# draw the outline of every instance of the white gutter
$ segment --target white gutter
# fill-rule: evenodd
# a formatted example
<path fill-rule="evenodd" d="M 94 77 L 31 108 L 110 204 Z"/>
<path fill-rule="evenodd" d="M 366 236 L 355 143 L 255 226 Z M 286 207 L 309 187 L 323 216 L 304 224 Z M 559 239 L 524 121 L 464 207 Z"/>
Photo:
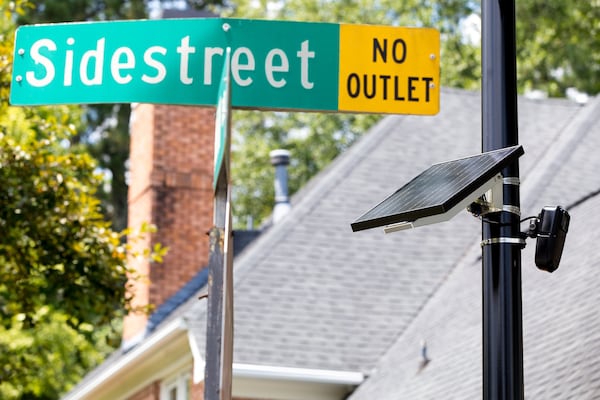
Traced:
<path fill-rule="evenodd" d="M 65 400 L 80 400 L 102 385 L 108 380 L 120 374 L 122 370 L 135 363 L 143 359 L 148 352 L 154 348 L 159 348 L 172 341 L 172 339 L 188 328 L 183 318 L 179 318 L 166 325 L 135 348 L 125 355 L 113 365 L 92 378 L 88 383 L 84 381 L 81 386 L 77 386 L 62 399 Z"/>
<path fill-rule="evenodd" d="M 358 385 L 362 383 L 365 378 L 364 374 L 359 372 L 330 370 L 283 367 L 233 363 L 233 377 L 257 379 L 267 379 L 282 380 L 341 385 Z"/>

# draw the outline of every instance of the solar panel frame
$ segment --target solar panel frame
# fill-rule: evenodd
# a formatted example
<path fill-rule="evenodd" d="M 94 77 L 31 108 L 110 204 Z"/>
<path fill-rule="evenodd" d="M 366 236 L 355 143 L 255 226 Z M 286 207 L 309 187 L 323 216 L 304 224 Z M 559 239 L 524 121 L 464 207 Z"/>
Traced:
<path fill-rule="evenodd" d="M 445 162 L 434 164 L 364 214 L 351 224 L 352 230 L 357 231 L 404 222 L 412 222 L 422 218 L 445 213 L 451 209 L 500 172 L 505 167 L 525 153 L 521 145 L 517 145 Z"/>

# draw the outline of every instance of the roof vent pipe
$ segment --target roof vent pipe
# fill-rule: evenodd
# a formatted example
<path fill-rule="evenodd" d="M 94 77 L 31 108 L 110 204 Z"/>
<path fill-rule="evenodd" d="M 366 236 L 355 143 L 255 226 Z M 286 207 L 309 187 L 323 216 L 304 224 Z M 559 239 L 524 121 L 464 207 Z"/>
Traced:
<path fill-rule="evenodd" d="M 269 153 L 271 163 L 275 168 L 275 179 L 274 183 L 275 195 L 275 204 L 273 212 L 273 223 L 275 224 L 279 222 L 284 216 L 288 214 L 291 208 L 288 192 L 288 176 L 287 167 L 290 162 L 290 153 L 288 150 L 280 149 L 276 149 Z"/>

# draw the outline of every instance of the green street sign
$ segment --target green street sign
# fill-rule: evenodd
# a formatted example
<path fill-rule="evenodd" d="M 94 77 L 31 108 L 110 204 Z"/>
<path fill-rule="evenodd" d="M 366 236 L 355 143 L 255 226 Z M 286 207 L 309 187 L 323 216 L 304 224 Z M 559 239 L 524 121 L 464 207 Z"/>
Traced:
<path fill-rule="evenodd" d="M 231 107 L 230 74 L 231 49 L 227 47 L 225 55 L 225 63 L 220 80 L 217 98 L 215 129 L 214 160 L 213 183 L 213 188 L 216 192 L 219 186 L 219 180 L 223 178 L 224 185 L 227 185 L 229 180 L 229 154 L 231 131 Z"/>
<path fill-rule="evenodd" d="M 384 27 L 376 26 L 210 18 L 205 19 L 153 20 L 53 24 L 24 26 L 17 29 L 10 102 L 15 105 L 146 102 L 151 103 L 201 105 L 215 105 L 226 47 L 231 47 L 231 66 L 232 106 L 242 108 L 406 113 L 415 114 L 436 114 L 439 109 L 439 33 L 433 29 Z"/>

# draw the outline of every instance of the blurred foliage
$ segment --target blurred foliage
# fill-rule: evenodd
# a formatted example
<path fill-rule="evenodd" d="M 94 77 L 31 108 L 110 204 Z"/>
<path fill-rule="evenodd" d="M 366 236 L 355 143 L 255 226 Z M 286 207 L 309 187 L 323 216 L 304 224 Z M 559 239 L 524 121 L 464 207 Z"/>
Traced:
<path fill-rule="evenodd" d="M 29 0 L 31 6 L 27 13 L 19 14 L 17 21 L 18 25 L 46 22 L 67 22 L 93 20 L 105 20 L 124 19 L 143 18 L 146 14 L 146 1 L 142 0 Z"/>
<path fill-rule="evenodd" d="M 571 2 L 560 0 L 521 0 L 516 2 L 518 78 L 520 90 L 542 90 L 554 97 L 564 97 L 568 88 L 573 87 L 592 96 L 600 92 L 600 0 L 590 0 Z"/>
<path fill-rule="evenodd" d="M 100 363 L 113 348 L 110 344 L 114 341 L 114 328 L 109 325 L 99 329 L 86 324 L 78 329 L 73 328 L 68 322 L 65 314 L 53 310 L 49 307 L 41 307 L 32 318 L 36 327 L 31 327 L 29 322 L 25 322 L 22 315 L 17 314 L 0 326 L 0 397 L 7 400 L 14 399 L 58 399 L 61 393 L 75 383 L 92 367 Z M 89 332 L 83 335 L 80 331 L 85 327 Z"/>
<path fill-rule="evenodd" d="M 137 19 L 146 18 L 148 14 L 148 10 L 150 3 L 156 3 L 152 0 L 28 0 L 32 6 L 28 13 L 18 16 L 18 25 L 45 22 L 73 22 L 82 21 L 105 20 Z M 186 0 L 185 3 L 189 8 L 202 9 L 208 6 L 218 6 L 222 4 L 222 0 Z M 175 3 L 181 3 L 181 1 L 165 0 L 159 0 L 159 2 L 171 8 Z"/>
<path fill-rule="evenodd" d="M 131 297 L 127 283 L 127 274 L 136 275 L 126 267 L 126 255 L 130 245 L 123 242 L 124 235 L 140 236 L 130 231 L 115 232 L 103 217 L 96 191 L 101 182 L 96 163 L 83 147 L 70 145 L 82 121 L 80 107 L 54 107 L 17 108 L 8 106 L 15 15 L 28 10 L 25 1 L 0 0 L 3 12 L 0 16 L 0 304 L 0 399 L 54 399 L 80 379 L 83 373 L 96 364 L 120 341 L 119 325 L 112 325 L 115 318 L 129 310 Z M 159 245 L 152 250 L 143 250 L 141 255 L 158 262 L 166 250 Z M 151 227 L 144 227 L 148 234 Z"/>

